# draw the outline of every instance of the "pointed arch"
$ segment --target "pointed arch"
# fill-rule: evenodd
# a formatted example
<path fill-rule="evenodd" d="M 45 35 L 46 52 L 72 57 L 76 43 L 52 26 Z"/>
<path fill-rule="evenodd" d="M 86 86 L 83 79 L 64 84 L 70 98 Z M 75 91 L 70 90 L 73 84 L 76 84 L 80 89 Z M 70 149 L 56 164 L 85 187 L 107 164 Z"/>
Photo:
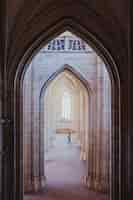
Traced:
<path fill-rule="evenodd" d="M 79 72 L 71 66 L 67 64 L 65 64 L 52 74 L 47 81 L 45 81 L 42 87 L 40 92 L 39 103 L 39 121 L 40 125 L 39 126 L 39 131 L 40 151 L 43 156 L 40 157 L 43 159 L 40 159 L 40 165 L 42 169 L 45 169 L 44 163 L 45 163 L 44 159 L 45 155 L 45 150 L 44 145 L 45 147 L 44 140 L 44 126 L 45 128 L 44 119 L 44 111 L 45 113 L 44 103 L 45 95 L 46 91 L 51 84 L 57 79 L 58 81 L 58 77 L 64 73 L 65 72 L 66 72 L 74 76 L 74 78 L 78 80 L 81 84 L 86 92 L 87 95 L 88 109 L 90 108 L 91 109 L 86 111 L 88 115 L 89 120 L 88 125 L 91 129 L 92 128 L 93 114 L 93 110 L 92 108 L 94 107 L 93 100 L 93 94 L 96 92 L 89 86 L 91 85 L 87 82 L 89 81 L 85 79 L 80 72 Z M 88 167 L 88 163 L 86 163 L 86 168 Z M 91 131 L 90 135 L 92 136 L 93 134 Z M 88 175 L 88 169 L 87 171 L 86 176 Z M 44 175 L 45 177 L 45 173 L 44 171 Z M 45 178 L 46 180 L 46 177 Z"/>
<path fill-rule="evenodd" d="M 51 82 L 52 81 L 60 74 L 65 71 L 67 71 L 74 75 L 79 81 L 81 81 L 85 88 L 87 89 L 88 93 L 92 93 L 94 92 L 88 83 L 88 81 L 82 76 L 83 75 L 71 66 L 67 64 L 66 64 L 61 67 L 60 68 L 60 69 L 54 72 L 43 85 L 41 89 L 40 96 L 39 98 L 41 99 L 44 94 L 44 93 L 46 89 L 49 85 Z"/>
<path fill-rule="evenodd" d="M 14 160 L 12 172 L 14 173 L 15 181 L 14 188 L 14 195 L 16 199 L 22 199 L 22 196 L 19 195 L 23 193 L 22 184 L 23 186 L 23 167 L 22 162 L 23 158 L 22 154 L 23 148 L 22 146 L 23 142 L 21 142 L 23 137 L 21 124 L 22 116 L 19 114 L 22 113 L 22 106 L 21 93 L 23 80 L 26 69 L 31 60 L 41 47 L 49 41 L 54 37 L 66 30 L 68 30 L 74 33 L 83 39 L 94 48 L 97 53 L 104 61 L 107 67 L 110 77 L 112 89 L 112 132 L 112 170 L 111 189 L 111 193 L 110 198 L 115 199 L 120 199 L 121 189 L 121 152 L 120 154 L 121 146 L 121 127 L 120 118 L 121 114 L 120 103 L 120 97 L 121 93 L 120 80 L 117 66 L 112 56 L 108 50 L 103 44 L 100 39 L 93 34 L 87 29 L 78 20 L 74 20 L 74 18 L 64 18 L 53 24 L 55 25 L 51 24 L 48 29 L 48 30 L 40 34 L 33 42 L 24 52 L 24 54 L 21 54 L 21 58 L 18 63 L 15 59 L 14 62 L 14 66 L 17 68 L 13 68 L 10 74 L 11 76 L 8 81 L 8 85 L 14 95 L 9 96 L 8 103 L 8 110 L 10 118 L 14 121 L 13 129 L 15 134 L 14 139 L 16 143 L 16 146 L 13 144 L 16 153 L 13 154 L 15 160 Z"/>

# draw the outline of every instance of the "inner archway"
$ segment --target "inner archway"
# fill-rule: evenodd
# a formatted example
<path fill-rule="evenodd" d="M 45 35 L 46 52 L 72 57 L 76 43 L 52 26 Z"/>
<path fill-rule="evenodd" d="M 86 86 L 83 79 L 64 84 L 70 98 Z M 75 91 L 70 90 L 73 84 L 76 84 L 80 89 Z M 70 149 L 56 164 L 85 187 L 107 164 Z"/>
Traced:
<path fill-rule="evenodd" d="M 40 135 L 42 128 L 40 122 L 40 94 L 44 83 L 47 83 L 56 76 L 59 70 L 62 70 L 62 65 L 69 63 L 66 68 L 70 71 L 74 73 L 81 79 L 83 78 L 85 85 L 89 85 L 92 89 L 90 97 L 90 103 L 89 129 L 88 134 L 90 138 L 87 145 L 89 150 L 87 156 L 83 153 L 83 157 L 87 157 L 88 161 L 88 165 L 90 168 L 86 176 L 84 181 L 88 188 L 104 192 L 109 192 L 110 188 L 109 180 L 110 178 L 110 171 L 111 135 L 111 82 L 107 71 L 103 62 L 91 48 L 83 41 L 72 34 L 67 32 L 69 37 L 64 36 L 66 33 L 53 40 L 43 49 L 37 55 L 30 64 L 30 66 L 25 74 L 25 78 L 23 87 L 24 89 L 24 102 L 23 106 L 24 118 L 23 120 L 24 124 L 28 124 L 28 126 L 23 125 L 23 134 L 28 146 L 24 148 L 26 153 L 28 147 L 28 153 L 25 158 L 28 158 L 28 162 L 25 162 L 27 166 L 26 175 L 27 180 L 26 181 L 28 190 L 32 190 L 37 191 L 41 188 L 45 187 L 45 178 L 43 166 L 44 166 L 43 159 L 43 154 L 42 154 L 44 146 L 42 144 L 43 139 Z M 27 135 L 25 132 L 32 133 Z M 65 38 L 67 42 L 63 43 Z M 100 162 L 102 158 L 104 162 Z M 69 46 L 65 46 L 66 43 Z M 71 65 L 72 67 L 67 67 Z"/>
<path fill-rule="evenodd" d="M 62 69 L 62 71 L 51 81 L 49 85 L 46 89 L 43 97 L 44 104 L 41 110 L 44 109 L 44 123 L 40 122 L 42 123 L 45 137 L 44 140 L 45 152 L 44 150 L 45 170 L 46 184 L 48 184 L 49 190 L 51 185 L 54 187 L 54 183 L 58 189 L 61 190 L 61 188 L 65 190 L 65 186 L 69 189 L 74 186 L 78 190 L 83 180 L 83 177 L 87 176 L 87 158 L 88 150 L 87 146 L 88 134 L 88 118 L 89 112 L 88 91 L 79 79 L 70 70 L 68 66 Z"/>

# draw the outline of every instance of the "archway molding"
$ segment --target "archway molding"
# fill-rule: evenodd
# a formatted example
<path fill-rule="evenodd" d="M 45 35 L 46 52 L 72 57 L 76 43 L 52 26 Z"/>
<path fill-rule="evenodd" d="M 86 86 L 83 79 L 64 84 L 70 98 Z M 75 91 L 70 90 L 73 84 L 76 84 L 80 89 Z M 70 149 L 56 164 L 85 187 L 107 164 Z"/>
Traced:
<path fill-rule="evenodd" d="M 67 19 L 62 21 L 57 24 L 50 30 L 48 30 L 52 35 L 44 42 L 41 43 L 40 38 L 36 41 L 40 43 L 39 44 L 38 48 L 34 46 L 34 53 L 43 46 L 51 39 L 56 36 L 60 33 L 65 32 L 63 31 L 68 30 L 71 32 L 84 39 L 98 54 L 104 61 L 107 67 L 110 76 L 112 91 L 112 104 L 115 108 L 112 108 L 112 150 L 111 155 L 112 153 L 111 164 L 112 165 L 111 172 L 111 191 L 110 196 L 111 200 L 116 197 L 115 196 L 117 193 L 117 200 L 119 196 L 121 192 L 120 193 L 121 185 L 120 187 L 121 181 L 121 177 L 120 172 L 121 166 L 120 159 L 121 161 L 119 149 L 120 150 L 121 149 L 119 141 L 120 141 L 120 117 L 119 119 L 120 113 L 120 109 L 116 111 L 115 107 L 119 108 L 120 104 L 120 82 L 118 74 L 117 68 L 114 61 L 109 53 L 106 48 L 104 48 L 102 44 L 90 33 L 86 32 L 85 29 L 74 21 L 69 19 L 68 21 Z M 15 83 L 21 79 L 21 81 L 23 80 L 24 74 L 24 70 L 26 70 L 27 69 L 22 67 L 25 66 L 20 64 L 19 67 L 17 71 Z M 20 135 L 22 135 L 22 129 L 21 124 L 19 128 Z M 82 33 L 86 33 L 87 37 L 82 36 Z M 22 177 L 19 181 L 21 181 L 21 183 L 19 183 L 20 187 L 22 184 Z M 22 101 L 20 101 L 21 106 L 18 108 L 21 109 L 22 107 Z M 22 86 L 22 82 L 19 82 L 20 86 L 21 88 Z M 33 51 L 31 55 L 32 56 L 30 59 L 34 56 Z M 17 87 L 16 89 L 20 90 L 21 89 Z M 25 57 L 26 59 L 25 54 L 24 59 L 26 62 Z M 36 42 L 32 44 L 36 45 Z M 15 84 L 16 87 L 19 84 Z M 17 119 L 21 119 L 18 116 Z M 17 78 L 19 77 L 19 74 L 21 78 Z M 117 95 L 117 100 L 116 97 L 116 93 Z M 119 166 L 118 163 L 118 159 L 119 161 Z M 20 168 L 21 168 L 22 171 L 22 165 Z M 70 24 L 72 25 L 68 25 L 68 23 Z M 24 63 L 27 64 L 27 62 Z M 117 126 L 114 125 L 117 124 Z M 22 188 L 19 189 L 22 190 Z M 22 153 L 22 148 L 21 151 Z M 117 187 L 117 192 L 116 190 Z"/>
<path fill-rule="evenodd" d="M 29 63 L 38 50 L 54 37 L 66 30 L 68 30 L 74 33 L 78 36 L 85 40 L 89 45 L 93 47 L 98 54 L 104 61 L 107 67 L 110 77 L 112 89 L 112 128 L 113 126 L 112 133 L 112 171 L 111 190 L 110 199 L 113 200 L 117 199 L 121 200 L 121 183 L 121 173 L 122 175 L 121 166 L 121 129 L 120 118 L 121 114 L 120 105 L 120 92 L 121 90 L 120 85 L 120 81 L 116 65 L 114 60 L 108 51 L 96 37 L 92 34 L 83 26 L 75 20 L 69 18 L 65 18 L 54 24 L 55 25 L 51 24 L 49 29 L 41 34 L 25 51 L 18 65 L 15 70 L 13 70 L 11 74 L 11 78 L 9 79 L 8 84 L 10 87 L 10 93 L 8 101 L 7 101 L 9 117 L 14 123 L 10 130 L 14 133 L 14 146 L 12 142 L 14 150 L 13 157 L 14 162 L 12 166 L 14 167 L 10 169 L 14 175 L 14 179 L 15 179 L 13 187 L 14 189 L 14 199 L 22 200 L 23 190 L 23 162 L 22 164 L 23 158 L 23 139 L 21 123 L 22 117 L 19 113 L 22 113 L 22 97 L 21 99 L 22 91 L 22 86 L 24 74 Z"/>
<path fill-rule="evenodd" d="M 39 124 L 40 122 L 39 129 L 39 136 L 40 146 L 39 144 L 40 150 L 40 157 L 43 159 L 40 159 L 40 165 L 39 163 L 40 169 L 40 174 L 42 174 L 42 177 L 41 175 L 40 177 L 40 181 L 43 176 L 42 181 L 44 181 L 42 184 L 42 186 L 46 185 L 45 178 L 45 170 L 44 163 L 45 163 L 44 158 L 45 157 L 44 154 L 45 154 L 44 149 L 44 112 L 45 112 L 44 105 L 44 97 L 47 89 L 54 80 L 60 75 L 64 72 L 68 72 L 74 76 L 78 81 L 80 81 L 83 86 L 87 92 L 89 108 L 89 111 L 87 111 L 89 116 L 88 116 L 90 120 L 89 121 L 89 126 L 93 129 L 92 125 L 93 113 L 93 109 L 95 105 L 94 106 L 93 95 L 95 92 L 90 86 L 88 81 L 82 76 L 80 72 L 79 72 L 71 66 L 67 64 L 65 64 L 52 74 L 49 78 L 43 85 L 40 92 L 39 103 L 39 117 L 40 115 Z M 85 178 L 88 177 L 89 172 L 87 169 L 86 175 L 86 176 L 82 178 L 84 178 L 84 182 L 88 179 Z M 93 137 L 93 133 L 91 130 L 90 135 L 90 137 Z M 88 168 L 88 162 L 86 167 L 87 168 Z M 85 183 L 86 185 L 87 183 L 87 182 Z"/>

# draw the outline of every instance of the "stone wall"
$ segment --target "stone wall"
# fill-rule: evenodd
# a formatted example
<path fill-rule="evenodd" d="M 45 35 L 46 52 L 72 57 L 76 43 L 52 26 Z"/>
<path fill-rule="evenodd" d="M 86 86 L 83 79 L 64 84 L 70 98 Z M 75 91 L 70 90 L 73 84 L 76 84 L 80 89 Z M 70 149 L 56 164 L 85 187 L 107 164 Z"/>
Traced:
<path fill-rule="evenodd" d="M 55 5 L 55 1 L 46 0 L 37 2 L 36 0 L 17 0 L 9 1 L 1 0 L 0 5 L 0 57 L 0 66 L 2 77 L 2 93 L 4 94 L 4 98 L 1 97 L 2 107 L 7 109 L 2 109 L 2 117 L 7 117 L 9 120 L 14 121 L 13 114 L 17 115 L 17 119 L 14 123 L 5 128 L 4 124 L 2 128 L 3 141 L 2 146 L 7 146 L 8 150 L 7 155 L 9 159 L 2 163 L 3 165 L 3 182 L 6 182 L 2 197 L 3 200 L 13 199 L 14 188 L 17 188 L 15 193 L 16 199 L 21 199 L 23 194 L 22 189 L 23 187 L 21 174 L 22 174 L 22 159 L 20 155 L 21 139 L 21 129 L 19 126 L 21 119 L 19 113 L 20 100 L 19 96 L 14 98 L 14 94 L 16 92 L 16 88 L 20 91 L 19 85 L 20 77 L 17 73 L 17 80 L 16 87 L 13 88 L 14 81 L 16 76 L 16 72 L 21 71 L 19 68 L 24 67 L 21 59 L 26 52 L 26 61 L 31 55 L 31 51 L 33 52 L 41 42 L 45 41 L 58 32 L 70 27 L 74 31 L 84 36 L 84 38 L 93 43 L 99 53 L 103 55 L 109 65 L 109 68 L 114 75 L 112 80 L 114 81 L 113 93 L 114 97 L 113 108 L 115 115 L 113 123 L 114 132 L 112 140 L 114 145 L 113 161 L 112 196 L 113 199 L 132 199 L 133 173 L 132 145 L 133 141 L 132 137 L 133 111 L 132 104 L 133 100 L 132 95 L 133 91 L 132 82 L 132 60 L 129 65 L 128 59 L 129 41 L 129 16 L 128 1 L 124 0 L 109 0 L 105 2 L 105 0 L 97 1 L 83 1 L 79 0 L 75 1 L 67 0 L 59 0 Z M 14 109 L 14 105 L 17 107 L 16 112 Z M 93 35 L 89 36 L 88 31 Z"/>
<path fill-rule="evenodd" d="M 110 111 L 111 107 L 111 84 L 109 78 L 108 73 L 105 66 L 103 62 L 89 46 L 85 42 L 73 35 L 69 33 L 70 34 L 68 38 L 71 36 L 71 40 L 77 41 L 70 50 L 67 39 L 67 49 L 63 45 L 63 49 L 61 49 L 62 43 L 57 42 L 61 40 L 68 35 L 68 32 L 58 37 L 56 41 L 49 43 L 46 47 L 42 48 L 40 52 L 35 56 L 27 70 L 24 80 L 23 91 L 24 91 L 23 96 L 24 103 L 23 112 L 24 129 L 23 133 L 25 138 L 24 141 L 28 141 L 27 138 L 31 138 L 29 141 L 27 147 L 31 149 L 24 152 L 31 152 L 32 160 L 31 158 L 32 164 L 28 160 L 29 166 L 27 163 L 27 153 L 25 153 L 25 163 L 30 171 L 29 172 L 31 175 L 30 180 L 32 187 L 29 187 L 36 191 L 42 186 L 40 182 L 41 178 L 44 186 L 43 180 L 45 179 L 44 170 L 39 167 L 44 165 L 40 163 L 40 149 L 40 94 L 45 82 L 46 84 L 53 74 L 60 70 L 65 66 L 69 66 L 77 72 L 86 82 L 91 91 L 91 110 L 89 116 L 89 131 L 88 135 L 89 139 L 86 145 L 89 149 L 88 158 L 89 167 L 88 169 L 88 173 L 85 179 L 86 184 L 91 188 L 101 191 L 107 191 L 109 188 L 108 180 L 109 174 L 109 167 L 110 163 L 109 160 L 111 149 L 110 151 L 111 143 L 110 145 L 111 126 L 110 128 L 111 120 L 111 115 Z M 79 46 L 84 43 L 84 46 Z M 28 190 L 28 188 L 26 185 L 26 190 Z"/>

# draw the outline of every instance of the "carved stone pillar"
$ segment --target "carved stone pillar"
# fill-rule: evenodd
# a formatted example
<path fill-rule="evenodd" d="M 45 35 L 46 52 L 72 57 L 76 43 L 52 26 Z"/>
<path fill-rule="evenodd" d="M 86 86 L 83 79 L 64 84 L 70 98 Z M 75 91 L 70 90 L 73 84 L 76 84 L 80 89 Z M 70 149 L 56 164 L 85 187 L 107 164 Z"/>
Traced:
<path fill-rule="evenodd" d="M 92 123 L 92 132 L 89 126 L 89 140 L 88 165 L 88 176 L 86 181 L 89 188 L 98 191 L 103 192 L 107 192 L 109 187 L 109 163 L 110 143 L 109 144 L 110 136 L 110 128 L 109 124 L 111 119 L 110 112 L 111 112 L 110 107 L 111 102 L 110 101 L 111 95 L 110 91 L 109 78 L 107 72 L 105 72 L 105 66 L 101 66 L 104 64 L 99 60 L 98 59 L 97 68 L 97 86 L 95 92 L 97 92 L 93 94 L 93 104 L 91 114 L 91 120 L 90 127 Z M 105 73 L 106 75 L 106 82 L 105 79 Z"/>
<path fill-rule="evenodd" d="M 97 122 L 97 68 L 96 55 L 94 58 L 95 62 L 93 68 L 91 72 L 92 74 L 88 81 L 90 83 L 90 87 L 92 91 L 90 92 L 89 97 L 89 118 L 88 123 L 89 121 L 88 128 L 88 175 L 85 180 L 87 185 L 90 188 L 88 189 L 93 189 L 95 188 L 96 172 L 96 164 L 97 160 L 96 155 L 96 142 Z"/>
<path fill-rule="evenodd" d="M 44 136 L 44 146 L 45 150 L 43 151 L 47 152 L 48 150 L 48 145 L 49 147 L 48 142 L 48 133 L 49 125 L 48 120 L 49 114 L 48 116 L 49 112 L 49 108 L 48 93 L 48 89 L 45 94 L 44 99 L 42 99 L 42 104 L 44 105 L 44 114 L 42 111 L 42 114 L 41 114 L 42 118 L 41 116 L 41 121 L 42 119 L 41 124 L 41 130 L 43 131 L 44 129 L 44 134 L 43 132 Z M 43 115 L 43 114 L 45 115 L 43 116 L 42 115 Z"/>
<path fill-rule="evenodd" d="M 108 155 L 110 151 L 110 142 L 109 144 L 110 136 L 110 127 L 108 127 L 108 121 L 109 123 L 111 119 L 110 116 L 109 108 L 110 106 L 108 100 L 109 99 L 111 98 L 110 94 L 106 92 L 110 90 L 109 85 L 109 77 L 104 65 L 102 61 L 98 59 L 98 83 L 98 107 L 98 112 L 99 116 L 97 120 L 98 120 L 99 123 L 97 132 L 98 136 L 97 141 L 98 139 L 98 150 L 97 155 L 99 155 L 99 158 L 97 158 L 99 165 L 97 169 L 97 184 L 96 189 L 103 192 L 107 192 L 107 188 L 109 188 L 108 178 L 109 174 L 108 168 L 109 162 Z M 106 77 L 106 81 L 105 79 Z"/>
<path fill-rule="evenodd" d="M 43 189 L 45 185 L 44 166 L 44 152 L 43 147 L 44 149 L 44 143 L 42 143 L 42 138 L 41 133 L 39 129 L 40 124 L 39 121 L 39 93 L 36 89 L 34 78 L 35 74 L 34 75 L 34 70 L 33 67 L 29 74 L 27 72 L 26 77 L 27 85 L 25 85 L 24 96 L 24 122 L 23 126 L 24 142 L 24 186 L 25 192 L 34 191 L 39 191 Z"/>
<path fill-rule="evenodd" d="M 85 99 L 83 91 L 81 92 L 80 93 L 80 149 L 81 147 L 80 154 L 80 160 L 86 160 L 85 145 Z"/>
<path fill-rule="evenodd" d="M 40 113 L 41 111 L 39 106 L 40 106 L 39 102 L 40 92 L 38 83 L 36 80 L 36 76 L 35 69 L 36 71 L 36 66 L 33 61 L 32 68 L 33 66 L 32 77 L 32 94 L 31 103 L 32 107 L 31 114 L 31 118 L 32 136 L 31 146 L 32 156 L 32 164 L 31 168 L 32 172 L 32 181 L 33 191 L 37 192 L 44 189 L 45 185 L 45 181 L 44 166 L 44 133 L 43 135 L 40 129 Z"/>
<path fill-rule="evenodd" d="M 96 103 L 97 97 L 95 92 L 94 92 L 90 99 L 91 103 L 89 109 L 89 125 L 88 142 L 88 175 L 86 179 L 86 183 L 89 188 L 90 189 L 94 189 L 95 180 L 96 174 L 96 136 L 95 138 L 96 128 L 95 126 L 97 114 L 96 111 Z"/>
<path fill-rule="evenodd" d="M 103 188 L 102 183 L 103 176 L 102 172 L 102 168 L 103 156 L 102 149 L 106 147 L 102 145 L 104 145 L 103 142 L 104 135 L 105 133 L 103 127 L 103 107 L 104 109 L 103 102 L 104 93 L 103 82 L 103 67 L 99 64 L 100 60 L 98 60 L 97 67 L 97 111 L 96 126 L 95 139 L 96 137 L 95 146 L 95 151 L 96 167 L 96 171 L 94 183 L 94 188 L 99 191 L 102 191 Z"/>
<path fill-rule="evenodd" d="M 24 163 L 24 192 L 28 192 L 32 191 L 32 170 L 32 158 L 31 145 L 32 137 L 31 120 L 31 113 L 32 107 L 31 103 L 32 95 L 32 74 L 28 72 L 26 75 L 23 85 L 23 139 L 24 143 L 23 141 Z"/>

